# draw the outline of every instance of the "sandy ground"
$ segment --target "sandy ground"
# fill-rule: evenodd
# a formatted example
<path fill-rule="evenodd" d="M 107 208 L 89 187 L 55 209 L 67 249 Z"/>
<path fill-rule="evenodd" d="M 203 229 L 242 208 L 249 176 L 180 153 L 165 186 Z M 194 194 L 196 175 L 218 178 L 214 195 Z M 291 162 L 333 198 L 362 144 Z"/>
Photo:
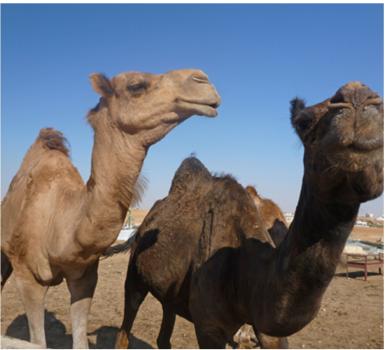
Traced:
<path fill-rule="evenodd" d="M 378 241 L 384 242 L 384 228 L 382 227 L 376 227 L 378 228 L 372 227 L 354 227 L 354 228 L 349 238 L 352 239 L 357 239 L 364 240 L 372 242 L 380 242 Z"/>
<path fill-rule="evenodd" d="M 132 224 L 138 226 L 141 224 L 148 212 L 148 210 L 146 210 L 134 208 L 135 209 L 131 209 L 132 220 Z"/>
<path fill-rule="evenodd" d="M 353 271 L 346 279 L 344 266 L 340 266 L 323 299 L 321 310 L 316 318 L 302 330 L 289 338 L 290 348 L 384 348 L 383 333 L 383 276 L 378 274 L 378 269 L 372 269 L 367 282 L 363 281 L 362 271 Z M 124 293 L 123 289 L 129 254 L 122 254 L 101 261 L 99 272 L 99 280 L 89 319 L 89 334 L 90 346 L 94 348 L 112 348 L 117 331 L 123 316 Z M 70 348 L 72 343 L 69 315 L 69 295 L 64 282 L 59 286 L 50 288 L 47 295 L 46 310 L 46 330 L 48 346 L 55 348 Z M 19 298 L 13 277 L 11 277 L 4 288 L 2 296 L 1 325 L 1 334 L 28 340 L 28 328 L 22 304 Z M 149 348 L 156 347 L 156 340 L 161 320 L 161 305 L 149 294 L 139 310 L 132 332 L 133 346 L 137 348 Z M 197 344 L 192 323 L 178 317 L 172 339 L 172 345 L 176 348 L 196 348 Z M 376 241 L 384 235 L 382 230 L 361 230 L 354 233 L 358 238 Z"/>

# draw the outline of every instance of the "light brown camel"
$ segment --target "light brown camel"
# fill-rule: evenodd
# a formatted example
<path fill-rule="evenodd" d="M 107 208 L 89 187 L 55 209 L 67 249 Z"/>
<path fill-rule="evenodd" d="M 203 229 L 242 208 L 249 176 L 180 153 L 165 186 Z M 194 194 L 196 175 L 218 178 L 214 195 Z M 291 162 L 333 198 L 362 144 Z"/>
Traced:
<path fill-rule="evenodd" d="M 44 301 L 48 286 L 60 284 L 65 277 L 71 296 L 71 313 L 74 348 L 88 348 L 87 320 L 91 302 L 97 280 L 97 270 L 99 257 L 116 238 L 120 230 L 133 195 L 133 190 L 149 147 L 160 140 L 173 128 L 192 115 L 216 116 L 216 109 L 221 99 L 203 71 L 197 70 L 176 70 L 160 75 L 131 72 L 120 74 L 110 80 L 101 74 L 91 74 L 91 82 L 95 91 L 101 95 L 100 103 L 89 112 L 88 120 L 95 131 L 91 175 L 86 184 L 70 161 L 64 139 L 61 133 L 52 129 L 42 129 L 38 137 L 27 153 L 17 174 L 13 179 L 2 206 L 2 286 L 13 270 L 18 287 L 27 313 L 31 342 L 45 346 L 44 321 Z"/>
<path fill-rule="evenodd" d="M 140 227 L 133 243 L 125 287 L 125 308 L 123 322 L 115 345 L 120 348 L 128 346 L 128 336 L 138 309 L 149 291 L 163 304 L 163 318 L 157 345 L 170 348 L 170 338 L 177 314 L 193 322 L 200 348 L 223 348 L 243 323 L 252 324 L 262 347 L 282 347 L 287 345 L 284 338 L 302 329 L 317 315 L 323 295 L 333 277 L 346 241 L 352 229 L 361 203 L 377 197 L 383 192 L 383 103 L 381 98 L 362 83 L 352 82 L 340 88 L 333 97 L 308 108 L 298 99 L 292 100 L 291 121 L 304 146 L 304 173 L 302 187 L 294 219 L 283 242 L 276 248 L 270 244 L 265 227 L 251 199 L 242 186 L 230 177 L 213 177 L 197 159 L 191 158 L 184 161 L 176 173 L 168 196 L 155 204 Z"/>
<path fill-rule="evenodd" d="M 285 217 L 282 212 L 278 205 L 268 198 L 261 197 L 253 186 L 247 186 L 246 189 L 247 192 L 252 198 L 261 218 L 265 224 L 265 226 L 271 237 L 276 247 L 278 247 L 285 237 L 287 233 L 288 226 Z"/>
<path fill-rule="evenodd" d="M 258 193 L 254 187 L 250 185 L 246 187 L 246 190 L 253 200 L 256 206 L 260 216 L 274 243 L 276 247 L 282 242 L 284 238 L 287 233 L 288 227 L 285 217 L 278 205 L 270 199 L 261 197 Z"/>

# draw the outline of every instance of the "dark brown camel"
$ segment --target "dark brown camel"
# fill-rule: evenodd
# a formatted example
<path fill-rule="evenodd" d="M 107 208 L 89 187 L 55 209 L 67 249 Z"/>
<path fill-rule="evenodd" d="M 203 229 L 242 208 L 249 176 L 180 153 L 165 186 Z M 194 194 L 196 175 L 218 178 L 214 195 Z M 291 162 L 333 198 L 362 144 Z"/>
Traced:
<path fill-rule="evenodd" d="M 195 157 L 185 160 L 176 173 L 168 196 L 155 204 L 139 229 L 134 242 L 126 279 L 124 319 L 116 343 L 116 347 L 127 347 L 129 333 L 139 307 L 149 290 L 162 303 L 164 315 L 158 340 L 159 347 L 171 347 L 170 338 L 177 314 L 193 322 L 200 348 L 223 348 L 242 324 L 251 323 L 263 347 L 285 347 L 284 338 L 302 329 L 317 315 L 323 295 L 333 276 L 345 243 L 352 229 L 361 203 L 377 197 L 383 192 L 383 100 L 362 83 L 352 82 L 340 88 L 333 97 L 306 109 L 303 101 L 296 99 L 291 102 L 291 121 L 304 146 L 304 173 L 302 187 L 294 219 L 284 240 L 277 248 L 273 247 L 264 225 L 246 191 L 232 177 L 213 177 Z"/>

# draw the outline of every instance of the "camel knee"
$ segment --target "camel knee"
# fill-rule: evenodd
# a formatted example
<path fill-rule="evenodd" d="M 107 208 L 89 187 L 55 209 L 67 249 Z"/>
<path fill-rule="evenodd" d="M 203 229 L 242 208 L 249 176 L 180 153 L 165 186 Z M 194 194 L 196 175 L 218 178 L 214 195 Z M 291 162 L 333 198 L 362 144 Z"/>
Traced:
<path fill-rule="evenodd" d="M 289 347 L 288 340 L 286 337 L 274 337 L 263 334 L 259 332 L 255 332 L 255 333 L 260 344 L 261 348 L 270 349 L 286 349 Z"/>

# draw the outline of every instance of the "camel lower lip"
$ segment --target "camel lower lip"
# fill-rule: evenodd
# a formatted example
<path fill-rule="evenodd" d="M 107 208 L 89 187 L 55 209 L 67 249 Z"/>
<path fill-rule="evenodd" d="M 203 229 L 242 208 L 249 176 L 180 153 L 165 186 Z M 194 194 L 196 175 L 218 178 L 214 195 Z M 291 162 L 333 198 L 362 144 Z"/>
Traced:
<path fill-rule="evenodd" d="M 216 108 L 218 107 L 218 103 L 205 103 L 190 101 L 180 100 L 179 102 L 179 106 L 183 108 L 195 110 L 195 114 L 202 115 L 209 117 L 213 117 L 217 116 L 217 112 Z"/>

